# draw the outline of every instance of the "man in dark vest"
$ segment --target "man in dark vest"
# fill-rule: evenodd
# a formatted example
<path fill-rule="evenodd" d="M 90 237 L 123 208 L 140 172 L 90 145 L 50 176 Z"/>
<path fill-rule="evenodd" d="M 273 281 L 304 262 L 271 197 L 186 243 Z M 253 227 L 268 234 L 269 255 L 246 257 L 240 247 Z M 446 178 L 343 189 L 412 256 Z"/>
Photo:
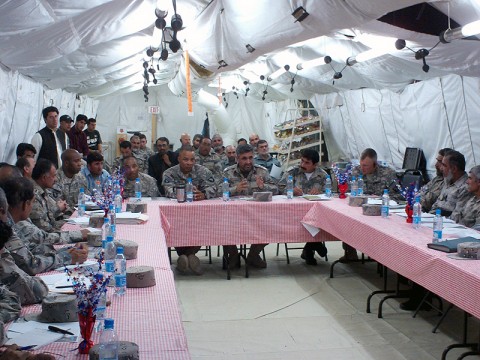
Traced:
<path fill-rule="evenodd" d="M 31 143 L 37 151 L 35 158 L 36 161 L 39 158 L 44 158 L 50 160 L 58 169 L 61 165 L 61 154 L 63 150 L 62 144 L 59 139 L 64 134 L 58 128 L 58 116 L 59 112 L 57 108 L 52 106 L 50 106 L 43 109 L 42 113 L 46 126 L 35 134 L 32 139 Z"/>

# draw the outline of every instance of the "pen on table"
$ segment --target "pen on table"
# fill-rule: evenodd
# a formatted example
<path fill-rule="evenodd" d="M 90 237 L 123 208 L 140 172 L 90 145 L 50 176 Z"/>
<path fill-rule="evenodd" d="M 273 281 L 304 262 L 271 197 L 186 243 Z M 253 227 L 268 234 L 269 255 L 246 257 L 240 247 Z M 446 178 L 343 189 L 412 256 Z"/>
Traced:
<path fill-rule="evenodd" d="M 74 333 L 70 332 L 70 331 L 59 328 L 55 326 L 50 326 L 52 325 L 48 326 L 48 330 L 54 332 L 60 333 L 63 334 L 74 335 Z"/>
<path fill-rule="evenodd" d="M 31 345 L 27 346 L 19 347 L 18 350 L 23 351 L 30 350 L 36 347 L 38 345 Z"/>
<path fill-rule="evenodd" d="M 73 283 L 72 285 L 65 285 L 57 286 L 54 288 L 58 289 L 71 288 L 73 287 Z"/>

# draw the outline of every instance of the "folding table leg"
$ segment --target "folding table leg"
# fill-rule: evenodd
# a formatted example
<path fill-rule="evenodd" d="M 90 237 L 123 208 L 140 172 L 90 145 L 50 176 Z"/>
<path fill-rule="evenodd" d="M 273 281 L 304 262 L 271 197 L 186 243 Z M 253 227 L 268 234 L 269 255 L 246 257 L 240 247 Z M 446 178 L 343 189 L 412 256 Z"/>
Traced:
<path fill-rule="evenodd" d="M 366 311 L 367 313 L 371 313 L 371 301 L 372 297 L 378 294 L 385 294 L 394 293 L 397 291 L 395 290 L 387 290 L 387 270 L 388 270 L 386 266 L 382 266 L 382 272 L 381 276 L 383 276 L 383 289 L 381 290 L 374 291 L 368 296 L 367 301 L 367 306 Z"/>
<path fill-rule="evenodd" d="M 463 328 L 462 343 L 452 344 L 446 347 L 443 352 L 442 355 L 441 359 L 446 360 L 447 353 L 451 350 L 457 348 L 462 348 L 475 347 L 479 344 L 475 343 L 467 343 L 468 335 L 468 319 L 469 315 L 468 313 L 464 311 Z"/>

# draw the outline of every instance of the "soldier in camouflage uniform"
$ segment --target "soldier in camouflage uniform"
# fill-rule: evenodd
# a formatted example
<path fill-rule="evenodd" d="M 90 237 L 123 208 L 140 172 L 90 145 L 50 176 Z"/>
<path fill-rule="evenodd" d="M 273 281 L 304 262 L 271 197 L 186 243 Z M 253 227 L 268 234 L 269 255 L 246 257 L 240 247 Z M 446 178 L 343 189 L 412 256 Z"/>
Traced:
<path fill-rule="evenodd" d="M 6 198 L 4 191 L 0 191 L 0 215 L 4 214 L 2 220 L 12 227 L 13 233 L 9 240 L 6 242 L 5 247 L 9 252 L 18 267 L 28 274 L 33 275 L 53 269 L 68 264 L 83 263 L 86 259 L 89 251 L 82 246 L 78 248 L 63 248 L 56 251 L 52 245 L 44 244 L 40 245 L 30 243 L 29 238 L 19 238 L 13 229 L 14 223 L 28 219 L 35 197 L 32 182 L 24 178 L 12 178 L 2 182 L 2 187 L 8 193 Z M 8 206 L 8 211 L 5 215 L 2 210 Z M 7 205 L 7 198 L 9 202 Z"/>
<path fill-rule="evenodd" d="M 422 187 L 420 191 L 422 210 L 424 212 L 429 212 L 437 199 L 440 193 L 444 183 L 444 179 L 443 174 L 441 167 L 442 161 L 444 156 L 446 152 L 453 150 L 449 148 L 445 148 L 440 150 L 436 158 L 435 169 L 436 167 L 436 176 L 432 180 Z"/>
<path fill-rule="evenodd" d="M 78 230 L 63 231 L 47 232 L 37 227 L 29 218 L 16 224 L 12 227 L 20 238 L 28 239 L 31 244 L 44 244 L 57 245 L 73 243 L 85 241 L 87 240 L 87 234 L 90 232 L 86 229 Z"/>
<path fill-rule="evenodd" d="M 468 176 L 465 170 L 465 159 L 462 153 L 453 150 L 446 153 L 442 161 L 442 170 L 445 181 L 439 196 L 433 205 L 430 213 L 435 214 L 437 208 L 441 209 L 442 216 L 450 216 L 456 207 L 463 205 L 474 195 L 467 190 L 466 183 Z"/>
<path fill-rule="evenodd" d="M 139 156 L 134 154 L 130 141 L 124 141 L 120 143 L 120 148 L 121 156 L 115 158 L 114 161 L 111 173 L 120 170 L 124 167 L 124 160 L 127 158 L 132 156 L 136 158 L 138 167 L 142 172 L 146 172 L 148 169 L 147 163 L 145 161 L 143 156 Z"/>
<path fill-rule="evenodd" d="M 57 172 L 57 178 L 55 184 L 57 186 L 61 189 L 62 197 L 67 203 L 70 208 L 72 208 L 76 206 L 78 202 L 79 189 L 82 188 L 88 193 L 88 182 L 84 175 L 80 172 L 82 167 L 82 155 L 73 149 L 67 149 L 62 154 L 62 167 Z"/>
<path fill-rule="evenodd" d="M 0 282 L 8 287 L 9 290 L 15 293 L 19 296 L 22 305 L 27 305 L 41 302 L 41 300 L 48 294 L 48 288 L 40 278 L 31 276 L 27 274 L 18 267 L 7 249 L 4 248 L 5 244 L 13 234 L 12 228 L 2 221 L 0 221 Z"/>
<path fill-rule="evenodd" d="M 274 195 L 278 193 L 278 188 L 266 169 L 258 165 L 254 165 L 253 159 L 254 155 L 252 146 L 248 145 L 240 145 L 237 149 L 237 164 L 226 168 L 224 171 L 224 177 L 228 179 L 230 187 L 230 192 L 232 196 L 252 195 L 255 192 L 270 191 Z M 252 244 L 247 259 L 247 263 L 252 266 L 260 268 L 266 268 L 267 264 L 259 255 L 260 253 L 267 244 Z M 224 246 L 224 252 L 227 256 L 227 263 L 230 268 L 238 267 L 239 263 L 239 254 L 236 246 L 232 245 Z"/>
<path fill-rule="evenodd" d="M 139 171 L 147 173 L 148 169 L 148 154 L 145 150 L 141 149 L 141 141 L 139 135 L 139 133 L 135 133 L 130 139 L 131 147 L 132 151 L 132 155 L 137 159 L 137 163 L 139 167 Z"/>
<path fill-rule="evenodd" d="M 47 193 L 46 189 L 51 189 L 55 182 L 57 171 L 53 163 L 46 159 L 39 159 L 33 171 L 32 176 L 34 183 L 35 200 L 29 217 L 36 226 L 48 232 L 55 231 L 59 231 L 61 227 L 65 222 L 63 211 L 67 209 L 67 204 L 63 203 L 57 202 Z"/>
<path fill-rule="evenodd" d="M 201 165 L 205 167 L 210 170 L 214 177 L 218 187 L 223 181 L 223 163 L 221 159 L 212 149 L 212 141 L 207 137 L 203 137 L 200 142 L 199 148 L 195 153 L 195 160 L 196 164 Z"/>
<path fill-rule="evenodd" d="M 126 158 L 124 162 L 125 173 L 124 177 L 125 179 L 123 195 L 126 198 L 131 197 L 135 197 L 135 186 L 136 178 L 140 179 L 141 188 L 142 192 L 142 196 L 147 197 L 155 197 L 159 196 L 158 186 L 157 188 L 156 180 L 152 177 L 144 173 L 139 172 L 139 170 L 136 158 L 132 156 L 133 157 Z"/>
<path fill-rule="evenodd" d="M 292 175 L 294 186 L 294 196 L 301 196 L 305 194 L 315 195 L 323 193 L 325 189 L 325 181 L 327 174 L 324 170 L 319 167 L 318 164 L 320 159 L 318 151 L 311 149 L 305 149 L 302 152 L 300 165 L 286 172 L 278 184 L 279 192 L 285 194 L 288 177 Z M 323 242 L 307 242 L 303 250 L 301 257 L 305 260 L 307 265 L 317 265 L 317 262 L 314 256 L 316 250 L 321 257 L 327 256 L 327 248 Z M 259 154 L 261 151 L 261 139 L 258 144 Z"/>
<path fill-rule="evenodd" d="M 165 196 L 172 198 L 176 198 L 175 188 L 177 184 L 185 184 L 190 177 L 194 188 L 193 200 L 197 201 L 216 197 L 217 191 L 215 180 L 211 172 L 205 167 L 195 163 L 195 154 L 192 146 L 184 146 L 179 150 L 178 160 L 179 164 L 167 169 L 163 174 L 163 184 L 165 191 Z M 200 261 L 195 254 L 200 250 L 200 246 L 196 247 L 177 247 L 175 248 L 179 257 L 177 261 L 177 269 L 183 273 L 189 268 L 197 275 L 202 275 L 202 270 L 200 266 Z"/>
<path fill-rule="evenodd" d="M 450 218 L 456 222 L 465 226 L 473 228 L 476 230 L 480 230 L 480 164 L 471 169 L 467 180 L 466 185 L 468 190 L 473 196 L 465 203 L 458 203 Z"/>
<path fill-rule="evenodd" d="M 404 199 L 395 186 L 397 183 L 397 178 L 394 170 L 384 166 L 379 165 L 377 162 L 377 154 L 375 150 L 367 147 L 362 153 L 360 159 L 360 166 L 355 167 L 352 172 L 352 176 L 358 177 L 361 173 L 363 175 L 364 185 L 363 191 L 365 195 L 374 195 L 381 196 L 385 189 L 390 189 L 389 194 L 391 199 L 402 200 Z M 346 253 L 339 260 L 342 262 L 346 262 L 354 260 L 358 260 L 358 256 L 356 250 L 352 247 L 344 243 L 341 243 Z"/>
<path fill-rule="evenodd" d="M 20 301 L 17 295 L 11 291 L 4 285 L 0 285 L 0 326 L 3 331 L 3 323 L 6 323 L 16 319 L 19 315 L 21 310 L 21 306 Z M 0 345 L 3 344 L 3 335 L 0 339 Z"/>
<path fill-rule="evenodd" d="M 220 134 L 217 133 L 212 136 L 211 141 L 211 145 L 216 154 L 218 155 L 221 161 L 223 166 L 224 163 L 228 162 L 228 158 L 225 152 L 225 146 L 223 146 L 223 139 Z"/>
<path fill-rule="evenodd" d="M 236 165 L 237 161 L 236 158 L 236 147 L 232 145 L 228 145 L 225 150 L 226 157 L 226 161 L 224 161 L 223 166 L 224 169 L 229 166 Z"/>
<path fill-rule="evenodd" d="M 256 164 L 265 167 L 270 173 L 274 164 L 276 166 L 281 168 L 281 164 L 278 159 L 274 158 L 270 155 L 269 150 L 268 142 L 265 140 L 259 140 L 257 144 L 257 154 L 254 158 L 255 165 Z"/>
<path fill-rule="evenodd" d="M 147 155 L 147 159 L 155 154 L 155 152 L 148 147 L 147 146 L 147 139 L 145 135 L 140 133 L 138 134 L 140 141 L 140 150 L 145 152 Z"/>

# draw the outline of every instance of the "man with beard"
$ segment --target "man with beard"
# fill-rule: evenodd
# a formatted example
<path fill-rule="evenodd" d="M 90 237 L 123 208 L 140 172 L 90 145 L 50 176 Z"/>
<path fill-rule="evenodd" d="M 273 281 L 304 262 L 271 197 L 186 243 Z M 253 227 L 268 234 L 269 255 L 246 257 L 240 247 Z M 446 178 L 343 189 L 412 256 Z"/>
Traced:
<path fill-rule="evenodd" d="M 178 154 L 183 146 L 189 146 L 191 145 L 190 141 L 191 141 L 190 135 L 187 133 L 182 133 L 179 140 L 180 142 L 180 146 L 175 152 Z"/>
<path fill-rule="evenodd" d="M 424 212 L 429 212 L 437 199 L 443 186 L 444 179 L 441 167 L 442 161 L 444 156 L 446 152 L 453 150 L 449 148 L 444 148 L 439 151 L 436 160 L 435 166 L 436 172 L 436 176 L 432 180 L 422 187 L 420 191 L 422 210 Z"/>
<path fill-rule="evenodd" d="M 177 158 L 177 154 L 169 150 L 169 139 L 165 137 L 161 137 L 156 140 L 157 153 L 148 159 L 148 174 L 156 179 L 158 188 L 161 195 L 165 197 L 165 192 L 164 188 L 162 184 L 163 179 L 163 175 L 166 170 L 178 164 Z"/>
<path fill-rule="evenodd" d="M 225 149 L 225 153 L 227 158 L 227 162 L 226 160 L 223 165 L 224 169 L 229 166 L 235 165 L 237 163 L 236 154 L 236 147 L 232 145 L 228 145 Z"/>
<path fill-rule="evenodd" d="M 228 179 L 230 187 L 230 195 L 237 196 L 253 195 L 253 192 L 270 191 L 274 195 L 278 193 L 278 187 L 265 168 L 254 164 L 253 159 L 254 155 L 252 146 L 248 145 L 242 145 L 237 147 L 237 164 L 226 168 L 224 171 L 224 177 Z M 246 260 L 249 265 L 259 268 L 266 268 L 267 264 L 260 256 L 260 253 L 267 244 L 252 244 Z M 233 245 L 224 246 L 224 252 L 228 258 L 228 267 L 233 268 L 238 267 L 240 261 L 237 247 Z"/>
<path fill-rule="evenodd" d="M 203 137 L 203 135 L 199 134 L 195 134 L 193 138 L 192 145 L 195 151 L 199 149 L 198 148 L 200 144 L 200 142 Z"/>
<path fill-rule="evenodd" d="M 82 167 L 82 157 L 78 151 L 73 149 L 68 149 L 61 154 L 62 161 L 62 167 L 57 172 L 57 177 L 54 186 L 61 191 L 62 197 L 67 203 L 70 208 L 72 208 L 77 205 L 79 192 L 80 188 L 87 189 L 88 184 L 84 175 L 80 172 Z"/>
<path fill-rule="evenodd" d="M 473 167 L 470 171 L 466 184 L 468 192 L 474 195 L 465 203 L 457 204 L 450 218 L 456 222 L 467 227 L 473 228 L 476 230 L 480 230 L 480 165 L 478 165 Z"/>
<path fill-rule="evenodd" d="M 193 185 L 193 200 L 196 201 L 213 198 L 216 196 L 217 190 L 215 180 L 211 172 L 205 167 L 196 163 L 195 158 L 195 153 L 193 147 L 189 146 L 184 146 L 179 150 L 178 161 L 178 165 L 172 167 L 166 170 L 163 175 L 163 184 L 165 191 L 165 195 L 170 198 L 176 198 L 175 187 L 179 184 L 185 184 L 190 178 Z M 179 257 L 177 261 L 177 270 L 183 274 L 190 268 L 194 274 L 201 275 L 203 272 L 200 265 L 200 260 L 195 254 L 200 250 L 201 246 L 193 246 L 189 247 L 177 247 L 175 248 Z"/>
<path fill-rule="evenodd" d="M 225 148 L 223 145 L 223 139 L 220 134 L 217 133 L 212 136 L 211 143 L 212 147 L 215 152 L 220 158 L 222 162 L 225 162 L 227 159 L 225 152 Z"/>
<path fill-rule="evenodd" d="M 326 172 L 319 167 L 318 166 L 320 158 L 318 152 L 312 149 L 305 149 L 302 152 L 300 165 L 285 173 L 278 185 L 280 192 L 285 194 L 288 176 L 292 176 L 294 185 L 294 196 L 301 196 L 305 194 L 309 194 L 314 195 L 323 193 L 325 188 Z M 305 260 L 307 265 L 317 265 L 317 260 L 313 257 L 316 250 L 321 257 L 327 256 L 327 250 L 323 242 L 308 242 L 304 248 L 301 257 Z M 261 152 L 261 139 L 258 145 L 260 155 Z"/>
<path fill-rule="evenodd" d="M 455 207 L 465 203 L 472 195 L 465 186 L 468 177 L 465 171 L 465 160 L 464 155 L 457 151 L 453 150 L 446 153 L 443 158 L 441 166 L 444 178 L 444 183 L 438 198 L 432 206 L 430 213 L 435 214 L 437 208 L 441 208 L 442 216 L 450 216 L 455 208 Z"/>

